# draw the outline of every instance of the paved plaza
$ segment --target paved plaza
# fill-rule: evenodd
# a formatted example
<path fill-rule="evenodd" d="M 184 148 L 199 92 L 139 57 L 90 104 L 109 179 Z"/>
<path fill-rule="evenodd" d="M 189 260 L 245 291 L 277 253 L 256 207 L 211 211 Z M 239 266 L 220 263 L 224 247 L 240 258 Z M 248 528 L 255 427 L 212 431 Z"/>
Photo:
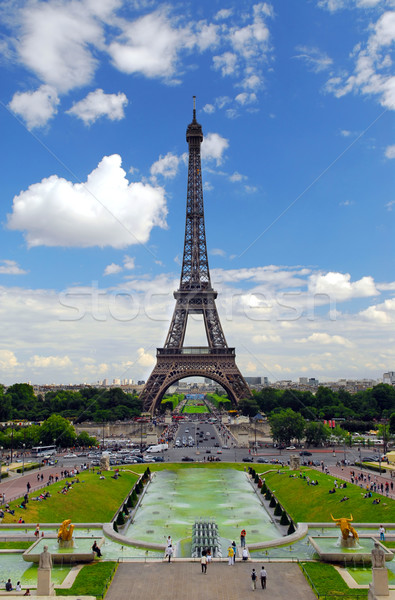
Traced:
<path fill-rule="evenodd" d="M 211 597 L 220 600 L 245 600 L 246 596 L 257 595 L 275 600 L 315 600 L 316 597 L 307 583 L 297 563 L 236 563 L 233 567 L 224 562 L 210 564 L 207 570 L 207 574 L 202 574 L 199 562 L 175 562 L 170 564 L 153 562 L 149 563 L 124 563 L 119 566 L 117 572 L 106 596 L 106 600 L 186 600 L 206 600 Z M 262 590 L 259 577 L 257 581 L 257 589 L 252 591 L 250 574 L 253 567 L 258 573 L 263 564 L 268 572 L 267 589 Z"/>

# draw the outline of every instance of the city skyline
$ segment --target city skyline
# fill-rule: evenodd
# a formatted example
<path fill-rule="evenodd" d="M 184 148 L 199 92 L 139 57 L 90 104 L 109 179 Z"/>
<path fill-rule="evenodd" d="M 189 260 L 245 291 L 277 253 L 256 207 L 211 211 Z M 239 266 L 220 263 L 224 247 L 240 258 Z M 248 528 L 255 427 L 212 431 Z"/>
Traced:
<path fill-rule="evenodd" d="M 8 384 L 20 381 L 67 383 L 91 382 L 108 378 L 146 380 L 154 365 L 156 347 L 162 347 L 174 307 L 173 291 L 178 288 L 184 237 L 187 174 L 185 130 L 192 117 L 192 95 L 197 96 L 197 119 L 203 126 L 202 164 L 207 242 L 212 285 L 218 292 L 217 307 L 229 346 L 236 346 L 237 363 L 244 376 L 265 376 L 272 381 L 308 376 L 323 380 L 378 378 L 395 367 L 394 194 L 394 80 L 391 55 L 395 38 L 394 0 L 303 0 L 299 3 L 249 2 L 178 3 L 126 3 L 122 0 L 23 2 L 5 2 L 0 8 L 2 18 L 1 69 L 2 180 L 0 273 L 2 337 L 0 344 L 0 382 Z M 203 324 L 197 319 L 187 332 L 186 344 L 206 345 Z"/>

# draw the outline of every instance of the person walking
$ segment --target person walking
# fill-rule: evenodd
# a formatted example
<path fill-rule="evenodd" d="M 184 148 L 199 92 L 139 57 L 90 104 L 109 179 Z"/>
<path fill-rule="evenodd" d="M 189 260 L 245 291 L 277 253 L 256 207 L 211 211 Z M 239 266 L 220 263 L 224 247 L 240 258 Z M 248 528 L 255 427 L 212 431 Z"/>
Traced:
<path fill-rule="evenodd" d="M 203 553 L 201 559 L 201 572 L 203 573 L 207 573 L 207 557 L 205 553 Z"/>
<path fill-rule="evenodd" d="M 256 581 L 257 577 L 255 569 L 253 567 L 251 574 L 251 584 L 253 592 L 255 589 L 256 591 Z"/>
<path fill-rule="evenodd" d="M 231 544 L 228 548 L 228 565 L 232 565 L 233 564 L 233 560 L 234 552 L 232 545 Z"/>
<path fill-rule="evenodd" d="M 233 564 L 235 564 L 236 559 L 237 547 L 235 541 L 232 542 L 233 554 Z"/>
<path fill-rule="evenodd" d="M 261 585 L 262 589 L 265 589 L 266 587 L 267 573 L 264 566 L 263 565 L 260 571 L 260 575 Z"/>
<path fill-rule="evenodd" d="M 169 564 L 171 562 L 171 558 L 173 554 L 174 550 L 172 545 L 169 545 L 166 550 L 166 556 L 168 556 L 168 560 Z"/>

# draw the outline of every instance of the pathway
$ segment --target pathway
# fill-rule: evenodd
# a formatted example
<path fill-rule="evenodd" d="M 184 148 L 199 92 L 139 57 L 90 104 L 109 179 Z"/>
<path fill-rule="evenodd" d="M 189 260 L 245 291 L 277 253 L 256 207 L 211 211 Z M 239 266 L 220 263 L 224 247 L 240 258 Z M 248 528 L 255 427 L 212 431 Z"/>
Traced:
<path fill-rule="evenodd" d="M 262 565 L 260 562 L 237 563 L 232 567 L 225 563 L 212 563 L 208 568 L 206 575 L 202 574 L 199 562 L 176 562 L 170 563 L 122 563 L 119 567 L 112 583 L 106 595 L 106 600 L 177 600 L 204 600 L 211 597 L 217 600 L 245 600 L 247 594 L 261 594 L 272 600 L 313 600 L 317 598 L 307 583 L 297 563 L 271 563 L 265 565 L 268 575 L 267 590 L 262 590 L 258 579 L 256 592 L 252 592 L 250 574 L 253 566 L 258 573 Z"/>

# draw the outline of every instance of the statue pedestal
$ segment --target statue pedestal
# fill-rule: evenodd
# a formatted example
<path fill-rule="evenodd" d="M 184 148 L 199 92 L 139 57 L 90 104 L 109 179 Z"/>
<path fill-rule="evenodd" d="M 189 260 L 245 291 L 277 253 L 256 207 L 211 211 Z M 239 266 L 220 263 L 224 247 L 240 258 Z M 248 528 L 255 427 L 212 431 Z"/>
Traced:
<path fill-rule="evenodd" d="M 60 539 L 58 543 L 59 543 L 59 548 L 73 548 L 74 546 L 74 539 L 68 540 L 64 540 Z"/>
<path fill-rule="evenodd" d="M 374 568 L 373 566 L 372 571 L 373 577 L 372 586 L 375 596 L 389 596 L 388 573 L 386 568 Z"/>
<path fill-rule="evenodd" d="M 54 588 L 54 584 L 52 584 L 51 579 L 51 569 L 45 569 L 39 568 L 38 571 L 37 585 L 37 589 L 36 596 L 55 596 Z"/>

